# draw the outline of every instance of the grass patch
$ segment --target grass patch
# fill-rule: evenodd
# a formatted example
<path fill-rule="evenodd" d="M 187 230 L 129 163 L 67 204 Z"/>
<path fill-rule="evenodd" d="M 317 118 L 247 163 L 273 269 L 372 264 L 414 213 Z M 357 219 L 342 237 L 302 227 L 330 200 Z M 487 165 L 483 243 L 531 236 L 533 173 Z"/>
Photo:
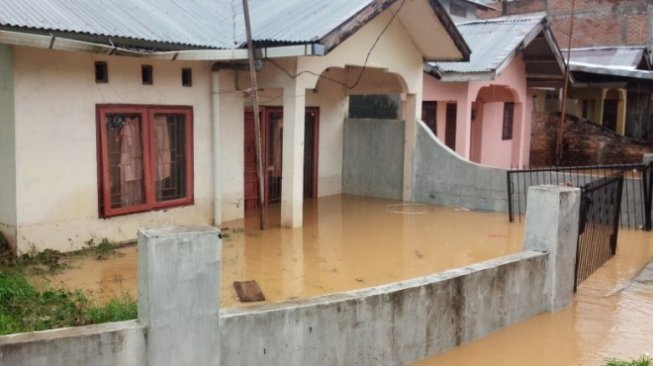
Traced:
<path fill-rule="evenodd" d="M 116 254 L 116 246 L 105 238 L 96 245 L 92 239 L 87 244 L 87 248 L 69 255 L 49 249 L 39 252 L 35 250 L 17 257 L 13 253 L 7 240 L 0 233 L 0 335 L 93 324 L 134 319 L 137 315 L 136 301 L 127 293 L 101 304 L 88 294 L 80 290 L 74 291 L 47 288 L 41 291 L 30 283 L 27 276 L 51 273 L 67 267 L 65 259 L 74 256 L 89 256 L 101 260 Z"/>
<path fill-rule="evenodd" d="M 652 357 L 648 355 L 645 355 L 635 360 L 629 361 L 625 361 L 613 359 L 608 361 L 606 365 L 607 366 L 651 366 L 653 363 L 653 357 Z"/>
<path fill-rule="evenodd" d="M 137 308 L 135 300 L 129 295 L 125 294 L 104 304 L 100 304 L 82 291 L 69 291 L 61 289 L 50 289 L 39 291 L 31 284 L 20 270 L 0 269 L 0 335 L 15 333 L 93 324 L 134 319 L 137 315 Z"/>

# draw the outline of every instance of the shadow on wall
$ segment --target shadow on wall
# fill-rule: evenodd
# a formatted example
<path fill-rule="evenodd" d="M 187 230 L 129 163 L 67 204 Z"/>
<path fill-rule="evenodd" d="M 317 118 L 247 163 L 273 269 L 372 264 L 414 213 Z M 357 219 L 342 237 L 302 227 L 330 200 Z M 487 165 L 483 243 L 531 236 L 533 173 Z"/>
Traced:
<path fill-rule="evenodd" d="M 461 207 L 475 210 L 507 212 L 507 170 L 483 166 L 466 160 L 462 158 L 436 138 L 425 123 L 420 121 L 417 130 L 417 145 L 415 155 L 415 202 Z"/>

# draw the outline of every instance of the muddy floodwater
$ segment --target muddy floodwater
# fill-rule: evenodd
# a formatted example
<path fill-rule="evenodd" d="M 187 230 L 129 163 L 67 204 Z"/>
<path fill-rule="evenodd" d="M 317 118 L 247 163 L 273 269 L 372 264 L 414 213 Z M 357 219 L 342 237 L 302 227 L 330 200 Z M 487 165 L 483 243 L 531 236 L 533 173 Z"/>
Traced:
<path fill-rule="evenodd" d="M 269 302 L 310 297 L 368 287 L 425 275 L 490 259 L 521 251 L 523 231 L 521 224 L 508 224 L 506 214 L 471 212 L 466 210 L 425 205 L 403 205 L 394 201 L 346 196 L 334 196 L 306 202 L 305 207 L 305 226 L 298 229 L 279 229 L 278 208 L 270 208 L 270 229 L 259 231 L 256 213 L 244 220 L 225 223 L 222 258 L 221 307 L 243 306 L 238 302 L 232 287 L 233 281 L 256 280 Z M 73 260 L 71 268 L 50 278 L 51 284 L 72 289 L 87 289 L 101 299 L 125 291 L 136 295 L 137 253 L 134 246 L 120 249 L 117 256 L 101 261 L 90 258 Z"/>
<path fill-rule="evenodd" d="M 653 256 L 653 233 L 623 230 L 619 234 L 618 253 L 580 286 L 571 306 L 555 314 L 543 314 L 425 361 L 412 366 L 507 365 L 548 366 L 553 365 L 604 365 L 607 358 L 635 359 L 647 352 L 653 354 L 653 276 L 637 280 L 638 273 Z"/>

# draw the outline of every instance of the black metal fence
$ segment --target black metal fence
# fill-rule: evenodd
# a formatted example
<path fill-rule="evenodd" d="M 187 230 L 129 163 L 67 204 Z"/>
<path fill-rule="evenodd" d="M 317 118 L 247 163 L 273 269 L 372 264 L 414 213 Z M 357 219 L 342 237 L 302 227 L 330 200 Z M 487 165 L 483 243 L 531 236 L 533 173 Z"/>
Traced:
<path fill-rule="evenodd" d="M 526 199 L 528 188 L 532 186 L 547 184 L 583 187 L 590 183 L 615 174 L 622 174 L 624 179 L 621 206 L 620 223 L 623 227 L 651 229 L 651 205 L 652 191 L 651 166 L 644 164 L 621 164 L 617 165 L 576 166 L 518 170 L 508 170 L 507 175 L 508 209 L 510 222 L 514 221 L 515 217 L 526 213 Z"/>
<path fill-rule="evenodd" d="M 619 227 L 619 221 L 624 184 L 624 174 L 620 172 L 614 175 L 593 181 L 581 187 L 581 197 L 579 231 L 577 249 L 574 291 L 586 279 L 609 259 L 616 254 L 617 242 Z"/>

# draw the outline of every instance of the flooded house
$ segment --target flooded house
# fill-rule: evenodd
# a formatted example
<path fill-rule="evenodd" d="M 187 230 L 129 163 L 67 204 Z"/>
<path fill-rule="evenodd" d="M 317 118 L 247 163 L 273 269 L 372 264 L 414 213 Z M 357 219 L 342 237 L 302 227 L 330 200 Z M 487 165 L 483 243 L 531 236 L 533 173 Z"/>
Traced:
<path fill-rule="evenodd" d="M 245 217 L 245 211 L 260 204 L 252 168 L 255 163 L 248 57 L 242 9 L 231 1 L 200 0 L 188 5 L 170 0 L 132 3 L 105 1 L 100 8 L 85 1 L 30 0 L 18 2 L 0 1 L 0 104 L 0 229 L 18 252 L 50 248 L 65 251 L 82 248 L 89 239 L 104 238 L 117 242 L 134 240 L 138 228 L 177 224 L 214 224 Z M 251 15 L 260 93 L 265 174 L 265 196 L 268 203 L 279 203 L 282 227 L 301 227 L 303 200 L 343 193 L 344 125 L 349 95 L 398 93 L 404 95 L 405 144 L 400 145 L 403 171 L 399 183 L 405 198 L 412 198 L 412 157 L 418 120 L 422 110 L 423 61 L 463 61 L 469 59 L 470 49 L 439 2 L 423 0 L 398 1 L 342 0 L 287 2 L 251 1 Z"/>
<path fill-rule="evenodd" d="M 431 62 L 425 64 L 422 118 L 434 134 L 452 150 L 465 159 L 481 164 L 501 168 L 517 168 L 528 166 L 529 159 L 533 103 L 539 88 L 562 87 L 564 80 L 564 61 L 544 13 L 466 21 L 456 24 L 459 30 L 472 49 L 471 62 Z"/>

